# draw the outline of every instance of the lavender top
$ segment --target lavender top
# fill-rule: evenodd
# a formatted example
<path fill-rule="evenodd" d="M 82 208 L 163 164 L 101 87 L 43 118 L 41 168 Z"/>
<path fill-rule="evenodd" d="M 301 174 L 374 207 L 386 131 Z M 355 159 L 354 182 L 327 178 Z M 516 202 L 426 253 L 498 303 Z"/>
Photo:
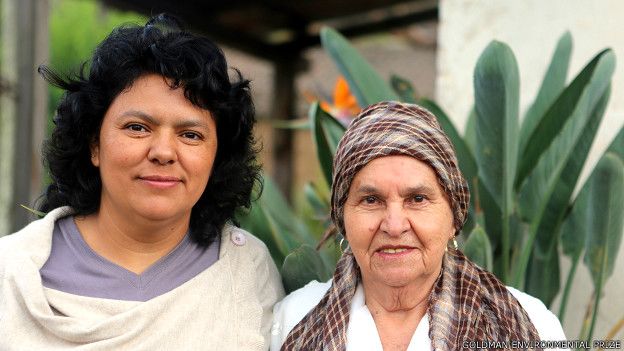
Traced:
<path fill-rule="evenodd" d="M 146 301 L 172 290 L 183 284 L 208 268 L 219 259 L 219 239 L 207 247 L 202 247 L 192 241 L 187 233 L 180 243 L 169 253 L 153 264 L 141 274 L 136 274 L 104 258 L 91 249 L 84 240 L 73 219 L 73 215 L 56 221 L 54 229 L 50 256 L 40 271 L 43 283 L 45 287 L 76 295 L 91 297 L 131 301 Z"/>

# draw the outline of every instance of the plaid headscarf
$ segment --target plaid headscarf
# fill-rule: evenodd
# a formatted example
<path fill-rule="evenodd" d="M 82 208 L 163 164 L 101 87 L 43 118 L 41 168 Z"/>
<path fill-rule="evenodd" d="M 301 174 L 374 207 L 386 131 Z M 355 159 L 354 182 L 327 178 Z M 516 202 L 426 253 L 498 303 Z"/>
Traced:
<path fill-rule="evenodd" d="M 433 115 L 428 111 L 416 105 L 393 102 L 382 102 L 370 106 L 354 119 L 338 145 L 333 164 L 333 176 L 331 206 L 331 217 L 339 232 L 344 234 L 343 212 L 350 186 L 357 172 L 374 159 L 385 156 L 396 155 L 407 155 L 426 163 L 435 171 L 437 178 L 449 201 L 454 217 L 454 224 L 457 231 L 461 229 L 466 219 L 469 200 L 468 186 L 459 169 L 453 146 Z"/>
<path fill-rule="evenodd" d="M 343 208 L 351 182 L 359 170 L 375 158 L 391 155 L 408 155 L 426 163 L 436 172 L 437 177 L 449 200 L 454 216 L 455 229 L 459 231 L 465 222 L 469 198 L 468 187 L 459 169 L 452 145 L 432 114 L 419 106 L 394 102 L 383 102 L 368 107 L 351 124 L 339 144 L 334 163 L 334 172 L 332 190 L 332 219 L 340 232 L 344 234 Z M 492 274 L 473 264 L 460 251 L 450 250 L 444 256 L 441 273 L 429 297 L 429 335 L 433 350 L 453 350 L 462 349 L 465 341 L 490 341 L 539 340 L 539 335 L 525 311 L 502 283 Z M 347 250 L 338 262 L 330 288 L 321 300 L 293 329 L 288 335 L 280 350 L 324 350 L 341 351 L 346 349 L 346 336 L 351 302 L 360 279 L 360 273 L 354 256 Z"/>

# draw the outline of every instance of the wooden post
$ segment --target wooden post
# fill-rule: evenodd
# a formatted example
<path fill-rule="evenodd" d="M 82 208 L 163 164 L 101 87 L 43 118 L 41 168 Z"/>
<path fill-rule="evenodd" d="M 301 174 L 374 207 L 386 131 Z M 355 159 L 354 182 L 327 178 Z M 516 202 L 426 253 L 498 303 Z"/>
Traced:
<path fill-rule="evenodd" d="M 35 199 L 40 195 L 42 182 L 41 151 L 41 144 L 46 129 L 48 93 L 46 84 L 37 73 L 37 67 L 48 60 L 48 28 L 49 6 L 48 0 L 2 0 L 2 63 L 0 73 L 5 90 L 1 93 L 0 128 L 0 181 L 0 235 L 4 235 L 19 229 L 35 217 L 19 205 L 33 206 Z"/>
<path fill-rule="evenodd" d="M 294 118 L 294 104 L 296 100 L 294 89 L 296 75 L 301 62 L 301 58 L 299 53 L 274 62 L 274 74 L 273 103 L 271 115 L 271 119 L 276 120 L 285 120 Z M 286 198 L 291 201 L 291 190 L 293 182 L 293 131 L 286 129 L 275 129 L 273 135 L 273 172 L 272 176 L 278 186 Z"/>

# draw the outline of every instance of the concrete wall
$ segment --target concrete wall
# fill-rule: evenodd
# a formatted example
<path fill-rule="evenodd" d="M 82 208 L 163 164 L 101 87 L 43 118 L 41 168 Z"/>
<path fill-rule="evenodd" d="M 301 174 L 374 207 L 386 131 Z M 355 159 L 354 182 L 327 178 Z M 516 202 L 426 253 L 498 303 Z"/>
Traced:
<path fill-rule="evenodd" d="M 436 96 L 437 100 L 462 129 L 473 102 L 472 78 L 474 66 L 481 52 L 493 38 L 505 42 L 514 50 L 519 66 L 521 79 L 521 106 L 522 114 L 533 100 L 541 82 L 558 38 L 567 30 L 571 30 L 574 44 L 569 77 L 575 76 L 590 59 L 603 48 L 612 47 L 619 62 L 613 78 L 611 99 L 604 120 L 590 154 L 588 165 L 581 176 L 583 181 L 624 122 L 624 76 L 622 72 L 624 51 L 624 2 L 617 0 L 592 1 L 588 0 L 557 0 L 541 1 L 535 0 L 506 1 L 440 0 L 440 23 L 439 27 Z M 622 242 L 614 274 L 607 283 L 599 314 L 599 321 L 593 339 L 603 339 L 611 327 L 624 316 L 624 273 L 624 242 Z M 577 339 L 580 330 L 585 307 L 593 289 L 587 269 L 583 265 L 577 274 L 566 318 L 563 323 L 568 339 Z M 570 265 L 568 260 L 564 260 L 562 270 L 562 285 Z M 620 330 L 618 338 L 624 337 L 624 332 Z M 558 299 L 553 307 L 558 308 Z"/>

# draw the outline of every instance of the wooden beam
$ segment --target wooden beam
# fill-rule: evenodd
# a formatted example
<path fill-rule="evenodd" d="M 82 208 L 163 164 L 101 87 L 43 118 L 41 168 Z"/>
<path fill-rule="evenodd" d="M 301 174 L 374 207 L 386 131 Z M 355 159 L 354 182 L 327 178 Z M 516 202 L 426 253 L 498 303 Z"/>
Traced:
<path fill-rule="evenodd" d="M 103 0 L 105 4 L 121 9 L 137 11 L 146 15 L 167 12 L 178 16 L 193 29 L 205 33 L 217 42 L 242 51 L 251 55 L 274 62 L 280 62 L 283 57 L 293 51 L 298 52 L 320 44 L 318 33 L 308 33 L 311 21 L 332 23 L 344 35 L 350 38 L 395 29 L 419 22 L 438 19 L 437 0 L 416 2 L 418 6 L 410 12 L 387 15 L 377 19 L 368 12 L 407 3 L 411 1 L 397 0 L 383 2 L 379 1 L 361 1 L 356 7 L 343 4 L 330 6 L 323 18 L 315 18 L 318 11 L 304 11 L 306 9 L 323 7 L 322 4 L 312 3 L 293 4 L 278 0 L 261 0 L 254 3 L 265 8 L 268 13 L 287 13 L 288 20 L 282 24 L 276 23 L 268 18 L 259 20 L 260 26 L 252 27 L 258 30 L 271 30 L 285 29 L 294 33 L 291 40 L 283 43 L 273 44 L 258 36 L 257 32 L 220 22 L 219 13 L 238 8 L 244 9 L 251 2 L 247 0 L 231 0 L 227 2 L 208 2 L 202 3 L 199 11 L 197 7 L 181 6 L 176 2 L 171 0 Z M 362 19 L 349 24 L 348 17 L 357 17 Z"/>
<path fill-rule="evenodd" d="M 347 37 L 354 37 L 387 31 L 403 27 L 417 23 L 426 21 L 437 20 L 438 18 L 438 9 L 437 6 L 432 8 L 426 9 L 421 11 L 400 16 L 396 16 L 376 22 L 372 22 L 340 29 L 341 33 Z"/>
<path fill-rule="evenodd" d="M 273 69 L 273 79 L 274 83 L 273 92 L 273 98 L 271 116 L 271 120 L 286 120 L 294 118 L 294 105 L 296 100 L 296 96 L 294 87 L 297 74 L 300 69 L 304 64 L 303 60 L 298 53 L 292 56 L 284 56 L 281 61 L 274 62 Z M 273 169 L 272 176 L 278 186 L 286 198 L 292 202 L 291 193 L 293 182 L 293 132 L 289 129 L 279 129 L 275 128 L 273 135 Z"/>
<path fill-rule="evenodd" d="M 46 84 L 39 77 L 36 70 L 38 65 L 48 60 L 48 15 L 49 7 L 48 0 L 25 0 L 19 1 L 3 0 L 2 5 L 2 34 L 3 54 L 0 75 L 8 89 L 1 94 L 0 145 L 0 180 L 0 236 L 9 233 L 22 227 L 35 217 L 19 205 L 33 206 L 34 200 L 40 195 L 42 182 L 41 155 L 41 144 L 46 127 L 48 94 Z"/>

